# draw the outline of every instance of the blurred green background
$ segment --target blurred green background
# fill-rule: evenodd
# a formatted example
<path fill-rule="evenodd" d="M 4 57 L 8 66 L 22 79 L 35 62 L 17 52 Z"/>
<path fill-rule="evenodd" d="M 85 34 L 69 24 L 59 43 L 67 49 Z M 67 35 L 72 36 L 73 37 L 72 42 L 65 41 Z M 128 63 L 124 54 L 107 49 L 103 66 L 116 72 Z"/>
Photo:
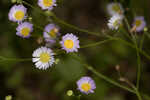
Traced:
<path fill-rule="evenodd" d="M 95 81 L 97 87 L 94 94 L 86 95 L 81 95 L 81 100 L 137 100 L 135 95 L 123 90 L 108 83 L 100 79 L 91 72 L 84 68 L 84 66 L 79 62 L 75 60 L 69 55 L 64 54 L 57 57 L 61 60 L 58 64 L 49 69 L 45 71 L 39 70 L 35 68 L 33 62 L 16 62 L 0 61 L 0 100 L 4 100 L 5 96 L 12 94 L 13 100 L 77 100 L 77 97 L 68 97 L 65 93 L 69 90 L 73 90 L 76 96 L 80 95 L 80 93 L 77 89 L 76 82 L 80 77 L 87 75 L 91 76 Z M 100 46 L 82 49 L 79 50 L 80 57 L 86 60 L 88 64 L 92 65 L 96 70 L 117 81 L 119 77 L 117 72 L 114 67 L 119 64 L 121 67 L 121 73 L 126 77 L 132 82 L 135 83 L 136 81 L 136 69 L 137 65 L 136 58 L 136 51 L 133 49 L 117 41 L 113 41 Z M 107 30 L 107 22 L 109 18 L 106 11 L 106 5 L 113 1 L 109 0 L 58 0 L 58 6 L 54 8 L 53 12 L 60 18 L 68 22 L 81 28 L 89 30 L 98 32 L 102 30 Z M 42 45 L 37 43 L 37 38 L 22 39 L 16 35 L 16 23 L 10 22 L 8 19 L 8 14 L 9 10 L 13 4 L 10 0 L 0 0 L 0 52 L 1 56 L 16 58 L 31 58 L 33 50 L 34 50 Z M 131 24 L 135 15 L 143 15 L 146 19 L 148 26 L 150 23 L 150 0 L 115 0 L 123 4 L 124 9 L 130 9 L 126 14 L 129 19 Z M 142 76 L 140 84 L 140 90 L 148 94 L 150 93 L 150 88 L 149 86 L 150 82 L 149 77 L 150 75 L 149 60 L 145 59 L 145 57 L 142 57 Z M 95 41 L 104 40 L 100 38 L 76 31 L 60 25 L 62 27 L 61 30 L 62 35 L 68 32 L 77 33 L 80 39 L 81 45 L 85 45 L 90 43 L 94 43 Z M 51 18 L 43 16 L 28 6 L 24 5 L 28 8 L 28 15 L 32 17 L 32 22 L 44 28 L 51 20 Z M 150 54 L 149 40 L 146 36 L 143 49 Z M 25 0 L 29 3 L 41 10 L 37 5 L 37 0 Z M 42 35 L 42 31 L 34 27 L 34 32 L 31 34 L 38 34 Z M 140 40 L 141 35 L 139 35 Z"/>

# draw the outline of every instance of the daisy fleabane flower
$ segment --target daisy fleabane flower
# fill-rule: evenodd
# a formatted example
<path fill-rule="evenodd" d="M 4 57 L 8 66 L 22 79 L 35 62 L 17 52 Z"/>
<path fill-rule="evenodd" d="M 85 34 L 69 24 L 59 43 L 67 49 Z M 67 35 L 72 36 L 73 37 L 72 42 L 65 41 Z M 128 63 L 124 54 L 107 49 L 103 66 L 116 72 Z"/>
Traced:
<path fill-rule="evenodd" d="M 124 11 L 124 10 L 121 4 L 116 2 L 113 2 L 107 5 L 107 9 L 108 13 L 112 16 L 117 14 L 122 15 L 123 15 Z"/>
<path fill-rule="evenodd" d="M 62 37 L 62 41 L 60 41 L 60 43 L 62 47 L 62 49 L 64 49 L 67 53 L 72 52 L 78 52 L 78 48 L 80 48 L 79 43 L 78 37 L 77 37 L 71 33 L 69 34 L 70 33 L 66 34 L 66 35 Z"/>
<path fill-rule="evenodd" d="M 86 77 L 82 77 L 79 81 L 78 79 L 77 84 L 78 88 L 76 89 L 81 90 L 79 91 L 85 94 L 94 93 L 94 89 L 96 89 L 96 86 L 94 81 L 91 77 L 85 76 Z"/>
<path fill-rule="evenodd" d="M 17 22 L 22 22 L 26 17 L 27 8 L 26 8 L 22 5 L 14 5 L 10 10 L 8 16 L 10 21 Z"/>
<path fill-rule="evenodd" d="M 110 29 L 114 30 L 115 29 L 116 30 L 121 26 L 122 22 L 123 16 L 119 15 L 115 15 L 113 16 L 112 16 L 108 22 L 108 24 L 107 24 Z"/>
<path fill-rule="evenodd" d="M 56 0 L 38 0 L 38 5 L 44 10 L 52 10 L 55 5 L 56 7 Z"/>
<path fill-rule="evenodd" d="M 24 22 L 20 24 L 19 24 L 17 28 L 16 27 L 17 33 L 15 34 L 23 38 L 29 38 L 31 36 L 31 32 L 33 32 L 33 24 L 32 24 L 28 22 Z"/>
<path fill-rule="evenodd" d="M 45 70 L 46 69 L 53 65 L 54 61 L 55 62 L 54 58 L 54 54 L 52 50 L 49 48 L 45 47 L 41 47 L 37 49 L 33 52 L 32 56 L 33 56 L 32 60 L 35 64 L 36 68 Z"/>
<path fill-rule="evenodd" d="M 54 24 L 50 24 L 46 25 L 46 26 L 44 30 L 43 35 L 43 36 L 46 42 L 48 42 L 52 44 L 56 42 L 56 37 L 60 34 L 59 31 L 59 27 Z"/>
<path fill-rule="evenodd" d="M 138 16 L 136 17 L 135 17 L 133 25 L 133 29 L 132 27 L 133 31 L 134 31 L 138 32 L 143 31 L 146 25 L 146 21 L 145 21 L 143 16 Z"/>

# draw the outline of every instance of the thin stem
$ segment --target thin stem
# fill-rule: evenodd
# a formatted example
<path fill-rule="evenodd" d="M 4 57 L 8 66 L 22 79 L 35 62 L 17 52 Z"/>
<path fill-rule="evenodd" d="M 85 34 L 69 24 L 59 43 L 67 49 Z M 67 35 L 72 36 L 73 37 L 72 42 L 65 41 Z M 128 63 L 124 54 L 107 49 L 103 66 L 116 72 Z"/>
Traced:
<path fill-rule="evenodd" d="M 86 33 L 97 36 L 101 36 L 100 35 L 97 31 L 97 33 L 95 32 L 91 32 L 87 30 L 83 29 L 80 29 L 80 28 L 70 24 L 58 18 L 57 18 L 55 14 L 51 12 L 50 16 L 51 14 L 51 16 L 54 20 L 52 21 L 56 21 L 55 22 L 63 25 L 70 28 L 81 32 Z M 36 10 L 38 9 L 25 1 L 23 1 L 21 2 L 29 6 L 37 11 L 42 14 L 46 15 L 46 14 L 38 10 Z"/>
<path fill-rule="evenodd" d="M 81 61 L 79 57 L 72 56 L 74 57 L 73 58 L 83 64 L 86 68 L 92 72 L 100 78 L 108 82 L 109 83 L 121 88 L 125 90 L 135 94 L 135 91 L 127 87 L 122 85 L 115 81 L 107 77 L 99 72 L 98 72 L 92 67 L 86 64 L 82 61 Z"/>
<path fill-rule="evenodd" d="M 101 35 L 97 32 L 92 32 L 85 29 L 82 29 L 73 25 L 66 22 L 62 20 L 57 17 L 56 16 L 53 12 L 52 16 L 54 20 L 53 21 L 62 25 L 67 26 L 65 27 L 70 28 L 76 30 L 80 32 L 86 33 L 97 36 L 99 36 Z"/>
<path fill-rule="evenodd" d="M 145 37 L 145 32 L 142 36 L 142 38 L 140 44 L 140 49 L 142 50 Z"/>
<path fill-rule="evenodd" d="M 99 45 L 100 45 L 113 40 L 114 39 L 108 39 L 106 40 L 97 42 L 86 45 L 80 47 L 83 48 L 93 47 Z"/>
<path fill-rule="evenodd" d="M 11 61 L 18 62 L 31 61 L 33 59 L 29 58 L 8 58 L 1 56 L 0 57 L 1 58 L 0 61 Z"/>
<path fill-rule="evenodd" d="M 150 96 L 146 95 L 147 94 L 142 94 L 142 95 L 146 100 L 150 100 Z"/>
<path fill-rule="evenodd" d="M 140 49 L 141 51 L 141 47 L 139 50 L 137 41 L 136 37 L 136 33 L 135 35 L 132 33 L 130 25 L 127 18 L 125 16 L 125 20 L 128 30 L 131 34 L 133 42 L 135 45 L 136 52 L 137 58 L 137 66 L 138 64 L 137 69 L 137 78 L 136 87 L 138 90 L 140 81 L 141 73 L 141 61 L 139 51 Z"/>
<path fill-rule="evenodd" d="M 137 71 L 137 80 L 136 84 L 137 90 L 139 87 L 141 74 L 141 61 L 139 52 L 138 47 L 138 45 L 135 39 L 136 52 L 137 56 L 137 62 L 138 66 Z M 140 48 L 140 50 L 141 50 L 141 49 Z"/>
<path fill-rule="evenodd" d="M 136 34 L 134 37 L 133 35 L 133 40 L 135 45 L 137 58 L 137 77 L 136 88 L 139 89 L 139 86 L 141 74 L 141 61 L 139 51 L 140 49 L 141 51 L 141 47 L 139 50 L 137 40 L 136 38 Z"/>
<path fill-rule="evenodd" d="M 125 15 L 124 18 L 124 19 L 129 32 L 130 32 L 131 27 L 129 23 L 127 18 L 126 17 Z"/>
<path fill-rule="evenodd" d="M 137 88 L 135 86 L 134 88 L 135 92 L 137 96 L 138 100 L 142 100 L 142 98 Z"/>
<path fill-rule="evenodd" d="M 38 12 L 44 15 L 47 15 L 45 13 L 40 10 L 37 10 L 39 9 L 33 6 L 27 2 L 23 0 L 22 1 L 22 3 L 32 8 Z"/>
<path fill-rule="evenodd" d="M 78 100 L 81 100 L 81 95 L 79 95 L 78 97 L 77 95 Z"/>
<path fill-rule="evenodd" d="M 150 39 L 150 34 L 147 32 L 145 32 L 145 36 L 146 34 L 149 39 Z"/>
<path fill-rule="evenodd" d="M 137 50 L 137 62 L 138 66 L 137 73 L 137 83 L 136 86 L 138 90 L 139 87 L 140 80 L 141 74 L 141 61 L 139 51 Z M 135 47 L 137 48 L 137 46 Z"/>
<path fill-rule="evenodd" d="M 55 21 L 59 22 L 59 23 L 64 25 L 70 28 L 72 28 L 78 30 L 78 31 L 90 34 L 93 34 L 97 36 L 100 36 L 99 33 L 93 32 L 87 31 L 89 30 L 81 29 L 73 25 L 67 23 L 63 21 L 58 18 L 52 13 L 52 15 L 55 20 Z M 122 39 L 116 38 L 113 39 L 119 40 L 131 47 L 134 48 L 136 47 L 134 46 L 130 43 Z M 150 56 L 145 52 L 141 50 L 138 51 L 148 59 L 150 60 Z M 37 11 L 38 11 L 40 10 L 36 10 L 38 9 L 34 7 L 30 4 L 24 1 L 22 1 L 23 3 L 33 8 Z M 128 28 L 130 28 L 129 22 L 128 24 L 126 17 L 125 20 L 127 23 Z M 40 12 L 40 13 L 46 15 L 42 12 Z"/>
<path fill-rule="evenodd" d="M 93 67 L 86 64 L 82 61 L 81 60 L 79 57 L 75 56 L 73 56 L 73 58 L 81 63 L 89 70 L 95 74 L 95 75 L 104 80 L 111 84 L 123 89 L 132 93 L 136 94 L 136 95 L 138 99 L 138 100 L 142 100 L 142 98 L 139 91 L 138 90 L 134 85 L 131 85 L 131 86 L 133 89 L 130 88 L 120 84 L 120 83 L 117 82 L 111 79 L 104 75 L 99 72 L 96 71 Z"/>
<path fill-rule="evenodd" d="M 118 83 L 111 79 L 98 72 L 90 66 L 89 67 L 86 63 L 85 67 L 86 66 L 88 70 L 89 70 L 99 77 L 112 84 L 123 89 L 133 93 L 135 92 L 131 89 Z"/>
<path fill-rule="evenodd" d="M 131 83 L 128 79 L 125 78 L 124 82 L 125 82 L 130 86 L 132 87 L 135 92 L 136 96 L 137 96 L 138 100 L 142 100 L 142 98 L 139 91 L 138 90 L 135 86 L 135 85 Z"/>

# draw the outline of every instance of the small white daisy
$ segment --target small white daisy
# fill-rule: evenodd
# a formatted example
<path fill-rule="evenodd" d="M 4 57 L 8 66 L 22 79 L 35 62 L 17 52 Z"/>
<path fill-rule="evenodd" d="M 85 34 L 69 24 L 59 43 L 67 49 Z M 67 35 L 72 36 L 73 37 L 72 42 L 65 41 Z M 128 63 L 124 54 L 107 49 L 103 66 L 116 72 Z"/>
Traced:
<path fill-rule="evenodd" d="M 28 22 L 24 22 L 20 24 L 19 24 L 17 28 L 16 27 L 17 33 L 15 34 L 23 38 L 29 38 L 31 36 L 31 32 L 33 32 L 33 24 L 32 24 Z"/>
<path fill-rule="evenodd" d="M 122 15 L 123 15 L 124 11 L 124 10 L 121 4 L 119 3 L 113 3 L 115 2 L 108 4 L 107 6 L 107 10 L 110 16 L 111 15 L 112 16 L 117 14 Z"/>
<path fill-rule="evenodd" d="M 9 12 L 8 15 L 10 21 L 17 22 L 22 22 L 26 17 L 27 8 L 26 8 L 22 5 L 16 5 L 12 6 L 12 7 Z"/>
<path fill-rule="evenodd" d="M 91 77 L 85 76 L 81 78 L 79 78 L 81 79 L 77 81 L 78 90 L 79 90 L 83 93 L 87 94 L 92 93 L 94 93 L 95 88 L 96 90 L 96 85 L 94 81 Z"/>
<path fill-rule="evenodd" d="M 38 5 L 44 10 L 52 10 L 55 5 L 56 7 L 56 0 L 38 0 Z"/>
<path fill-rule="evenodd" d="M 134 18 L 134 22 L 132 26 L 133 26 L 133 30 L 134 28 L 136 32 L 140 32 L 143 31 L 146 25 L 146 20 L 145 22 L 144 16 L 137 16 Z"/>
<path fill-rule="evenodd" d="M 53 65 L 54 61 L 55 62 L 54 58 L 54 54 L 52 50 L 49 48 L 45 47 L 41 47 L 37 49 L 33 52 L 32 57 L 33 55 L 32 61 L 35 63 L 36 67 L 37 68 L 45 70 L 46 69 Z"/>
<path fill-rule="evenodd" d="M 121 26 L 122 22 L 123 16 L 119 15 L 115 15 L 113 16 L 112 16 L 108 22 L 108 24 L 107 24 L 110 29 L 114 30 L 115 29 L 116 30 Z"/>
<path fill-rule="evenodd" d="M 68 34 L 70 33 L 67 34 L 62 37 L 62 41 L 60 41 L 60 43 L 62 47 L 62 49 L 64 49 L 67 53 L 72 52 L 78 52 L 78 50 L 80 47 L 78 37 L 72 34 L 73 33 Z"/>
<path fill-rule="evenodd" d="M 53 24 L 48 24 L 47 26 L 46 24 L 43 34 L 43 36 L 46 42 L 50 42 L 48 43 L 53 44 L 56 42 L 57 36 L 61 35 L 60 34 L 59 31 L 59 27 L 57 25 Z"/>

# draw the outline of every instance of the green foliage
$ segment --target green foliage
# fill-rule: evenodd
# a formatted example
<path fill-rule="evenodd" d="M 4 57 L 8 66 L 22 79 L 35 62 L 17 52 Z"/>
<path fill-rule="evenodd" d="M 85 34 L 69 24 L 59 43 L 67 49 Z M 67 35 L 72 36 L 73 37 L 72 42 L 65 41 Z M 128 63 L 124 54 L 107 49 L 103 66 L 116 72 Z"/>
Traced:
<path fill-rule="evenodd" d="M 125 75 L 132 83 L 136 82 L 137 66 L 141 64 L 143 68 L 140 83 L 141 84 L 139 89 L 140 91 L 145 91 L 149 93 L 150 91 L 149 85 L 147 85 L 150 82 L 148 76 L 150 75 L 148 66 L 149 66 L 150 55 L 149 49 L 149 25 L 150 25 L 150 13 L 149 14 L 150 2 L 149 0 L 114 0 L 122 3 L 123 6 L 126 10 L 125 14 L 129 20 L 129 24 L 132 24 L 133 18 L 138 15 L 145 17 L 148 25 L 147 28 L 144 29 L 145 32 L 143 33 L 146 38 L 144 38 L 143 49 L 140 48 L 136 48 L 136 42 L 127 38 L 125 34 L 128 34 L 131 37 L 132 34 L 127 33 L 128 31 L 126 26 L 123 26 L 123 30 L 120 30 L 118 32 L 112 31 L 111 32 L 107 30 L 106 21 L 107 18 L 105 18 L 107 15 L 104 9 L 99 9 L 99 6 L 106 6 L 106 5 L 102 5 L 110 2 L 110 0 L 57 0 L 58 6 L 51 13 L 50 11 L 43 11 L 37 6 L 37 0 L 24 0 L 36 8 L 34 9 L 27 5 L 28 8 L 29 21 L 35 24 L 33 36 L 36 36 L 29 39 L 27 40 L 16 36 L 16 29 L 17 24 L 11 22 L 8 20 L 8 12 L 11 6 L 16 3 L 22 3 L 22 0 L 0 0 L 1 9 L 0 9 L 0 76 L 1 76 L 0 87 L 1 87 L 0 100 L 11 100 L 13 98 L 14 100 L 76 100 L 79 99 L 80 96 L 81 100 L 137 100 L 135 95 L 128 96 L 129 92 L 121 90 L 120 88 L 117 88 L 108 83 L 115 84 L 107 81 L 107 77 L 102 80 L 95 75 L 90 70 L 86 69 L 85 64 L 82 63 L 82 60 L 85 61 L 89 65 L 93 66 L 97 72 L 103 73 L 120 84 L 121 82 L 118 81 L 118 71 L 116 71 L 115 66 L 119 64 L 120 66 L 121 75 Z M 79 36 L 81 46 L 85 46 L 86 48 L 79 49 L 79 53 L 77 54 L 72 53 L 70 54 L 62 53 L 62 55 L 57 55 L 55 64 L 57 64 L 51 68 L 45 71 L 35 69 L 35 66 L 31 63 L 32 52 L 34 49 L 44 44 L 44 43 L 38 44 L 37 40 L 42 36 L 44 26 L 49 23 L 55 22 L 57 24 L 61 26 L 61 35 L 70 32 L 77 34 Z M 94 94 L 87 95 L 82 94 L 77 89 L 76 82 L 80 77 L 87 75 L 92 77 L 95 80 L 97 87 Z M 108 38 L 104 37 L 105 35 L 116 36 L 128 42 L 127 43 L 121 42 L 121 40 L 114 39 L 114 40 L 107 43 L 103 43 L 101 45 L 96 45 L 94 44 L 96 41 L 102 41 Z M 26 60 L 27 62 L 20 62 L 18 59 L 13 60 L 11 58 L 31 58 Z M 137 44 L 142 40 L 142 34 L 137 34 Z M 135 94 L 139 97 L 138 90 L 131 85 L 129 86 L 130 89 L 132 87 L 134 91 Z M 58 19 L 54 14 L 54 13 L 60 18 L 64 19 L 65 21 Z M 81 61 L 73 59 L 79 56 Z M 98 32 L 91 32 L 87 30 L 97 30 Z M 125 82 L 122 83 L 126 86 L 128 81 L 126 79 Z M 140 54 L 140 59 L 137 61 L 137 55 Z M 142 96 L 145 97 L 148 100 L 149 96 L 145 95 Z M 65 23 L 66 20 L 69 23 L 74 24 L 72 25 Z M 87 29 L 87 30 L 77 28 L 79 27 Z M 94 46 L 90 46 L 88 44 L 92 44 L 93 42 Z M 3 56 L 10 59 L 3 59 Z M 53 49 L 59 48 L 56 46 Z M 73 25 L 79 26 L 78 27 L 73 26 Z"/>

